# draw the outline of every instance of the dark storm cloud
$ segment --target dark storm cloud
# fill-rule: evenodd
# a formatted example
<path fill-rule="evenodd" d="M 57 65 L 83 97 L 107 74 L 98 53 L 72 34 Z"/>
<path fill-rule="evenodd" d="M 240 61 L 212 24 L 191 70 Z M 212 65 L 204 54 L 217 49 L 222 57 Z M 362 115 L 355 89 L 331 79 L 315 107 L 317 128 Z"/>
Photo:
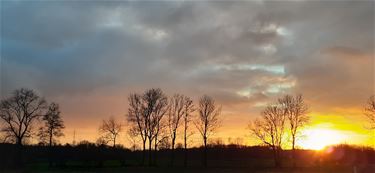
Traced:
<path fill-rule="evenodd" d="M 205 93 L 215 96 L 222 104 L 241 104 L 256 105 L 281 94 L 297 92 L 305 94 L 310 101 L 337 106 L 336 98 L 345 99 L 348 105 L 360 101 L 372 93 L 373 67 L 374 2 L 264 2 L 111 2 L 107 3 L 91 2 L 1 2 L 1 94 L 8 94 L 11 90 L 24 86 L 34 88 L 49 96 L 75 95 L 105 88 L 126 89 L 157 87 L 162 87 L 169 93 L 180 91 L 196 96 Z M 363 62 L 361 68 L 355 67 Z"/>

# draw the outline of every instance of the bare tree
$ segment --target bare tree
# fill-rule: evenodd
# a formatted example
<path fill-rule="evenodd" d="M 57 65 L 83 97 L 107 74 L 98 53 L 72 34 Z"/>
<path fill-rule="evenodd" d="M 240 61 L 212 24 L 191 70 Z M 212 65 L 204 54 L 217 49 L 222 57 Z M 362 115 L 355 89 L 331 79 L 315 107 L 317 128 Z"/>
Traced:
<path fill-rule="evenodd" d="M 295 167 L 296 162 L 295 147 L 296 141 L 300 134 L 300 132 L 304 126 L 308 123 L 310 118 L 309 117 L 307 113 L 308 111 L 308 107 L 305 103 L 303 98 L 302 95 L 298 95 L 294 97 L 289 95 L 287 95 L 280 99 L 279 98 L 279 103 L 282 107 L 284 110 L 287 116 L 289 124 L 289 130 L 291 135 L 293 156 L 293 166 Z"/>
<path fill-rule="evenodd" d="M 131 94 L 129 97 L 129 107 L 127 117 L 128 122 L 132 125 L 132 130 L 141 137 L 143 145 L 143 149 L 142 166 L 145 161 L 146 147 L 146 143 L 148 139 L 149 153 L 149 163 L 151 166 L 152 156 L 152 142 L 155 141 L 154 146 L 156 146 L 158 142 L 158 137 L 160 130 L 162 127 L 161 122 L 163 117 L 167 110 L 168 103 L 167 98 L 160 88 L 156 89 L 153 88 L 146 91 L 143 95 L 137 94 Z"/>
<path fill-rule="evenodd" d="M 149 118 L 149 114 L 145 111 L 145 107 L 142 95 L 136 94 L 130 94 L 128 98 L 129 104 L 129 106 L 127 116 L 127 120 L 131 126 L 131 130 L 133 134 L 138 134 L 140 137 L 142 141 L 142 165 L 144 165 L 145 161 L 146 149 L 146 145 L 148 130 Z"/>
<path fill-rule="evenodd" d="M 285 126 L 287 117 L 284 109 L 278 105 L 269 105 L 261 112 L 261 119 L 257 119 L 249 125 L 251 132 L 260 140 L 265 144 L 271 147 L 273 151 L 275 166 L 278 167 L 280 166 L 280 153 L 282 149 L 282 145 L 284 137 Z"/>
<path fill-rule="evenodd" d="M 33 90 L 22 88 L 14 91 L 12 96 L 8 98 L 1 100 L 0 107 L 0 119 L 4 122 L 5 126 L 1 130 L 6 133 L 9 137 L 14 138 L 17 145 L 22 145 L 24 139 L 31 136 L 31 127 L 34 121 L 38 119 L 44 114 L 47 106 L 45 100 L 37 95 Z"/>
<path fill-rule="evenodd" d="M 367 104 L 365 108 L 365 117 L 366 115 L 368 122 L 369 120 L 369 129 L 370 129 L 374 130 L 375 128 L 375 96 L 371 96 L 368 100 Z"/>
<path fill-rule="evenodd" d="M 55 138 L 56 138 L 60 137 L 64 135 L 62 131 L 65 128 L 64 123 L 60 115 L 59 105 L 55 103 L 51 103 L 49 106 L 47 113 L 43 116 L 42 120 L 44 121 L 44 126 L 40 127 L 38 134 L 39 138 L 41 142 L 47 142 L 49 146 L 52 146 L 54 142 L 55 143 L 57 142 Z"/>
<path fill-rule="evenodd" d="M 168 117 L 168 126 L 171 142 L 171 164 L 173 167 L 174 163 L 174 156 L 175 142 L 177 134 L 177 131 L 181 120 L 184 114 L 184 96 L 179 94 L 175 94 L 170 100 L 169 106 Z"/>
<path fill-rule="evenodd" d="M 157 88 L 157 89 L 152 88 L 152 89 L 147 90 L 144 94 L 142 98 L 145 106 L 144 113 L 146 118 L 146 122 L 148 122 L 146 127 L 147 129 L 147 137 L 149 141 L 149 165 L 151 165 L 152 161 L 152 141 L 155 140 L 155 144 L 157 145 L 158 141 L 158 137 L 161 127 L 162 129 L 161 122 L 161 121 L 168 109 L 168 100 L 164 93 L 163 93 L 161 89 Z"/>
<path fill-rule="evenodd" d="M 115 118 L 111 116 L 108 120 L 103 120 L 102 123 L 99 128 L 99 131 L 107 141 L 112 141 L 113 143 L 113 147 L 117 146 L 116 145 L 116 140 L 119 134 L 122 130 L 123 125 L 115 120 Z"/>
<path fill-rule="evenodd" d="M 195 110 L 193 102 L 191 98 L 187 97 L 185 97 L 183 102 L 183 106 L 184 112 L 183 112 L 184 130 L 184 164 L 185 168 L 187 165 L 187 151 L 188 143 L 187 145 L 188 137 L 192 135 L 192 133 L 191 131 L 188 135 L 189 125 L 189 124 L 192 118 L 192 114 Z"/>
<path fill-rule="evenodd" d="M 205 95 L 200 98 L 199 102 L 198 113 L 198 118 L 195 122 L 195 125 L 201 135 L 203 139 L 204 149 L 203 164 L 206 168 L 207 164 L 207 143 L 208 139 L 217 129 L 220 125 L 219 116 L 221 112 L 221 107 L 217 106 L 213 98 L 210 97 L 206 95 Z"/>

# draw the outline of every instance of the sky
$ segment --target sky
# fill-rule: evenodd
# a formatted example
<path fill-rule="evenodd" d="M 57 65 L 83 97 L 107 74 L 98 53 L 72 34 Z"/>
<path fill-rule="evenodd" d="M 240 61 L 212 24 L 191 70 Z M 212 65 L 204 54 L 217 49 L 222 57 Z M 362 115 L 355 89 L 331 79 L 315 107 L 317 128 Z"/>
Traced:
<path fill-rule="evenodd" d="M 1 98 L 7 98 L 13 90 L 25 87 L 33 89 L 49 101 L 60 104 L 62 115 L 66 125 L 65 136 L 60 141 L 64 143 L 73 141 L 73 131 L 76 131 L 76 140 L 85 140 L 95 141 L 98 136 L 98 128 L 101 120 L 113 116 L 125 123 L 128 93 L 141 92 L 149 88 L 160 88 L 168 95 L 179 93 L 187 95 L 196 100 L 204 94 L 211 96 L 222 106 L 222 124 L 215 137 L 219 137 L 225 140 L 229 137 L 242 138 L 249 144 L 257 144 L 246 129 L 248 122 L 260 116 L 260 111 L 269 103 L 286 94 L 302 94 L 309 106 L 309 115 L 313 118 L 307 129 L 331 130 L 340 133 L 340 142 L 357 144 L 374 145 L 374 134 L 366 129 L 366 122 L 363 116 L 363 109 L 367 100 L 374 92 L 374 1 L 355 1 L 310 1 L 276 2 L 258 0 L 249 2 L 241 1 L 232 2 L 192 1 L 157 1 L 131 2 L 119 1 L 99 2 L 77 1 L 0 1 L 1 24 L 0 81 Z M 126 144 L 129 141 L 124 132 L 119 142 Z M 199 143 L 197 135 L 191 139 Z"/>

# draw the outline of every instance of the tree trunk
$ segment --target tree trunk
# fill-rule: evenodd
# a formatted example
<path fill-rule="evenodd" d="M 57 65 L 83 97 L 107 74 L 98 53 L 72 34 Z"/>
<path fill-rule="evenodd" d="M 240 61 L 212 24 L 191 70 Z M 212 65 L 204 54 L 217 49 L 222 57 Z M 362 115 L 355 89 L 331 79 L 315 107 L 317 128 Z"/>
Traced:
<path fill-rule="evenodd" d="M 49 145 L 51 148 L 52 144 L 52 134 L 50 134 L 49 137 Z"/>
<path fill-rule="evenodd" d="M 156 167 L 157 164 L 157 153 L 158 155 L 157 150 L 158 143 L 157 139 L 158 141 L 157 137 L 155 137 L 154 146 L 154 157 L 153 161 L 154 159 L 153 163 Z"/>
<path fill-rule="evenodd" d="M 207 138 L 205 135 L 204 140 L 204 150 L 203 163 L 204 167 L 207 167 Z"/>
<path fill-rule="evenodd" d="M 174 166 L 174 150 L 175 142 L 175 138 L 172 138 L 171 154 L 171 166 Z"/>
<path fill-rule="evenodd" d="M 296 166 L 296 159 L 295 144 L 295 136 L 292 136 L 292 156 L 293 168 L 297 167 Z"/>
<path fill-rule="evenodd" d="M 149 161 L 149 166 L 153 165 L 152 164 L 152 141 L 150 137 L 149 140 L 149 159 L 148 157 Z"/>
<path fill-rule="evenodd" d="M 52 129 L 50 130 L 49 131 L 49 135 L 48 133 L 49 137 L 49 144 L 48 155 L 49 165 L 47 166 L 52 167 L 52 158 L 53 160 L 52 156 L 53 148 L 52 150 L 52 145 L 53 133 Z"/>
<path fill-rule="evenodd" d="M 116 137 L 114 137 L 113 144 L 113 148 L 115 148 L 116 144 Z"/>
<path fill-rule="evenodd" d="M 14 165 L 12 166 L 22 167 L 24 166 L 23 159 L 23 153 L 22 149 L 23 151 L 22 139 L 21 137 L 17 137 L 16 142 L 17 147 L 15 148 L 17 148 L 16 152 L 18 153 L 16 153 L 18 157 L 14 157 L 15 161 L 14 160 Z"/>
<path fill-rule="evenodd" d="M 146 149 L 146 140 L 143 140 L 143 145 L 142 158 L 142 165 L 143 167 L 145 163 Z"/>
<path fill-rule="evenodd" d="M 186 129 L 185 127 L 184 136 L 184 167 L 188 166 L 187 165 L 187 134 Z"/>
<path fill-rule="evenodd" d="M 17 137 L 16 139 L 16 143 L 18 146 L 22 146 L 22 138 L 21 137 Z"/>
<path fill-rule="evenodd" d="M 52 167 L 52 151 L 53 153 L 52 144 L 52 134 L 50 134 L 49 137 L 49 152 L 48 150 L 49 158 L 49 167 Z"/>

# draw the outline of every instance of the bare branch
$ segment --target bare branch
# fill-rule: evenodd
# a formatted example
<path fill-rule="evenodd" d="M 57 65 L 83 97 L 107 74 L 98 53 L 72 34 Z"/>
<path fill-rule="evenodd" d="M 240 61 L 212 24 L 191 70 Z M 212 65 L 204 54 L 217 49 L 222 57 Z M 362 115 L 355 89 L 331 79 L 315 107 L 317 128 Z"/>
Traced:
<path fill-rule="evenodd" d="M 117 146 L 116 145 L 116 140 L 119 134 L 122 130 L 123 125 L 115 120 L 115 118 L 111 116 L 108 120 L 103 120 L 101 126 L 99 127 L 99 131 L 102 135 L 103 138 L 101 139 L 106 139 L 113 142 L 113 147 Z"/>
<path fill-rule="evenodd" d="M 23 140 L 31 135 L 31 127 L 32 123 L 40 117 L 43 116 L 45 111 L 47 107 L 46 102 L 43 98 L 41 98 L 36 94 L 35 94 L 33 90 L 27 89 L 22 88 L 14 91 L 12 96 L 6 99 L 1 100 L 0 107 L 0 118 L 7 125 L 1 130 L 5 132 L 15 138 L 17 144 L 22 145 Z"/>

